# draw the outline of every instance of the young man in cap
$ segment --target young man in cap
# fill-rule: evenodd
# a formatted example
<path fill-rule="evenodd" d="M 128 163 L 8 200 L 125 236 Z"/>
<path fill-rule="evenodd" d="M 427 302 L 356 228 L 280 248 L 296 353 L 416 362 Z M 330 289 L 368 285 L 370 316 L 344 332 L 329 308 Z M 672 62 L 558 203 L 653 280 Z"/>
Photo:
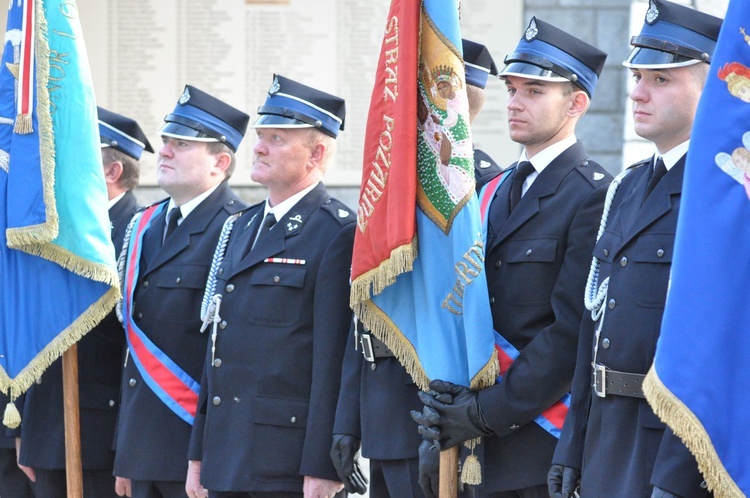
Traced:
<path fill-rule="evenodd" d="M 408 411 L 421 408 L 416 386 L 404 368 L 385 345 L 358 323 L 358 336 L 351 330 L 345 355 L 331 454 L 340 479 L 346 483 L 348 492 L 364 492 L 364 487 L 357 489 L 358 467 L 355 456 L 362 441 L 362 453 L 370 462 L 370 485 L 369 494 L 370 498 L 407 497 L 421 498 L 423 493 L 420 487 L 418 451 L 422 439 L 415 429 Z M 470 122 L 479 114 L 486 99 L 484 90 L 490 75 L 497 76 L 497 68 L 488 50 L 484 45 L 463 39 L 463 47 Z M 500 167 L 483 151 L 474 149 L 477 190 L 500 172 Z M 430 483 L 424 482 L 425 487 L 437 486 L 437 471 L 435 467 Z M 355 344 L 355 341 L 363 341 L 368 344 Z"/>
<path fill-rule="evenodd" d="M 122 396 L 116 442 L 115 474 L 118 478 L 118 494 L 127 494 L 137 498 L 169 498 L 185 496 L 184 480 L 187 469 L 186 459 L 191 428 L 195 415 L 207 336 L 201 333 L 200 308 L 214 249 L 225 219 L 246 207 L 226 184 L 234 168 L 234 155 L 247 128 L 249 115 L 188 84 L 160 131 L 163 143 L 157 165 L 157 183 L 172 197 L 148 208 L 134 217 L 121 259 L 125 264 L 121 277 L 123 285 L 123 318 L 128 346 L 122 378 Z"/>
<path fill-rule="evenodd" d="M 112 448 L 119 398 L 123 344 L 122 327 L 114 311 L 78 342 L 78 372 L 81 430 L 81 449 L 84 493 L 88 496 L 115 497 L 115 479 L 112 474 L 114 455 Z M 38 497 L 67 497 L 62 367 L 62 360 L 58 358 L 26 393 L 20 432 L 20 446 L 19 463 L 35 482 L 34 488 Z M 108 192 L 112 237 L 116 253 L 120 252 L 126 227 L 140 206 L 131 190 L 138 185 L 140 167 L 139 160 L 143 151 L 155 152 L 135 120 L 99 107 L 98 116 L 103 168 Z"/>
<path fill-rule="evenodd" d="M 332 159 L 338 134 L 344 127 L 345 109 L 344 100 L 276 74 L 254 126 L 257 134 L 251 178 L 268 188 L 267 200 L 252 207 L 228 224 L 218 249 L 214 260 L 219 261 L 207 284 L 207 294 L 213 305 L 205 321 L 211 325 L 211 344 L 206 354 L 199 406 L 189 451 L 190 467 L 186 486 L 189 497 L 209 497 L 262 496 L 332 497 L 343 489 L 329 456 L 343 354 L 352 315 L 349 305 L 349 279 L 356 215 L 342 203 L 330 197 L 321 181 Z"/>
<path fill-rule="evenodd" d="M 685 162 L 693 120 L 722 20 L 668 1 L 651 1 L 641 33 L 631 39 L 632 50 L 624 63 L 632 72 L 634 83 L 631 94 L 635 133 L 655 143 L 655 155 L 629 168 L 617 189 L 610 193 L 611 207 L 602 222 L 606 226 L 593 252 L 596 276 L 593 270 L 586 289 L 586 311 L 582 323 L 571 408 L 549 475 L 550 494 L 557 498 L 571 496 L 580 478 L 582 496 L 633 497 L 699 497 L 708 495 L 694 459 L 683 444 L 656 416 L 641 391 L 641 382 L 653 362 L 667 291 Z"/>
<path fill-rule="evenodd" d="M 611 178 L 603 168 L 589 159 L 583 145 L 575 138 L 575 126 L 586 111 L 607 54 L 541 20 L 533 17 L 515 52 L 507 57 L 501 74 L 509 93 L 507 107 L 511 139 L 525 146 L 520 158 L 494 186 L 482 194 L 490 196 L 485 265 L 494 325 L 502 351 L 511 363 L 496 385 L 478 392 L 440 380 L 430 382 L 431 393 L 419 393 L 426 406 L 422 413 L 413 413 L 422 434 L 433 439 L 441 450 L 483 436 L 477 451 L 483 453 L 480 495 L 494 497 L 547 497 L 546 475 L 556 445 L 565 399 L 573 374 L 582 309 L 580 303 L 607 184 Z"/>

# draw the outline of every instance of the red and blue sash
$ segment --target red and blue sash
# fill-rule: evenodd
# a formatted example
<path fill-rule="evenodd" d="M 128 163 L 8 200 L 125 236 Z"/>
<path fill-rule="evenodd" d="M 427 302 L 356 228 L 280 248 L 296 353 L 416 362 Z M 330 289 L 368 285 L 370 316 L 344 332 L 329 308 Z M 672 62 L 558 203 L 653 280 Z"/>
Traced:
<path fill-rule="evenodd" d="M 562 427 L 570 405 L 570 394 L 566 393 L 562 398 L 535 418 L 534 421 L 541 427 L 555 437 L 559 439 Z M 500 186 L 509 175 L 510 170 L 506 170 L 488 183 L 481 190 L 479 196 L 484 239 L 486 240 L 488 225 L 488 216 L 492 200 Z M 519 355 L 519 351 L 495 330 L 495 348 L 498 354 L 500 373 L 496 382 L 500 382 L 503 376 L 513 362 Z"/>
<path fill-rule="evenodd" d="M 133 297 L 139 275 L 143 236 L 150 226 L 153 220 L 165 207 L 166 202 L 147 208 L 135 221 L 132 234 L 128 243 L 124 288 L 123 316 L 129 350 L 135 364 L 147 385 L 166 406 L 186 422 L 192 425 L 196 414 L 200 385 L 154 344 L 136 324 L 132 316 Z"/>

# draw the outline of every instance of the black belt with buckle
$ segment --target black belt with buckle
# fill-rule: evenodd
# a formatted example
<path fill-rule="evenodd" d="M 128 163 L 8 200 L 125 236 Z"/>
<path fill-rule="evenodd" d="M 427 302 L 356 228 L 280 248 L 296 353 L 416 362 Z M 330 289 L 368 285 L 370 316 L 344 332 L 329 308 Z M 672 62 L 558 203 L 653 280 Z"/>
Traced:
<path fill-rule="evenodd" d="M 381 341 L 369 332 L 360 333 L 360 341 L 364 358 L 369 362 L 374 362 L 376 358 L 393 357 L 395 356 L 391 350 Z"/>
<path fill-rule="evenodd" d="M 596 395 L 600 397 L 605 397 L 611 395 L 625 396 L 639 398 L 645 398 L 643 391 L 643 382 L 645 378 L 645 374 L 640 374 L 621 372 L 612 370 L 603 365 L 597 364 L 592 364 L 593 371 L 592 388 Z"/>

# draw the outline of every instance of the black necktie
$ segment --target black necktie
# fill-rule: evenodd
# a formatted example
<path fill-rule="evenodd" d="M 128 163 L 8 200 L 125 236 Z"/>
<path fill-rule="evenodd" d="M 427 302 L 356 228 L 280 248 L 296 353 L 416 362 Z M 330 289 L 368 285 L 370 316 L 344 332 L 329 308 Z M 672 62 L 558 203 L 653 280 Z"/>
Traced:
<path fill-rule="evenodd" d="M 661 157 L 656 160 L 652 175 L 647 185 L 644 197 L 644 201 L 650 194 L 655 187 L 661 179 L 667 172 L 666 167 Z"/>
<path fill-rule="evenodd" d="M 174 207 L 167 213 L 167 227 L 166 232 L 164 238 L 164 242 L 171 235 L 178 226 L 178 222 L 181 217 L 181 212 L 179 207 Z"/>
<path fill-rule="evenodd" d="M 269 212 L 264 219 L 261 225 L 258 230 L 253 247 L 257 244 L 257 242 L 269 232 L 271 228 L 275 225 L 276 221 L 275 215 L 271 212 Z"/>
<path fill-rule="evenodd" d="M 523 161 L 518 164 L 513 179 L 510 195 L 510 211 L 512 212 L 520 201 L 522 194 L 523 184 L 528 176 L 535 171 L 533 165 L 528 161 Z"/>

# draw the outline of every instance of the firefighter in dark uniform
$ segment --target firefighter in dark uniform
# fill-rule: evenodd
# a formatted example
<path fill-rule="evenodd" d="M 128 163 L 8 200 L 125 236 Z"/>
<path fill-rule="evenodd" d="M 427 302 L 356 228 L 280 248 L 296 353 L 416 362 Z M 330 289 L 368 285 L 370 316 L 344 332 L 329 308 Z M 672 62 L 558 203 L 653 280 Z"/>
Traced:
<path fill-rule="evenodd" d="M 321 180 L 331 160 L 339 131 L 344 128 L 345 100 L 276 74 L 264 104 L 258 108 L 259 117 L 253 126 L 257 134 L 251 178 L 267 187 L 269 197 L 228 222 L 215 254 L 216 267 L 206 288 L 211 304 L 204 322 L 210 325 L 210 345 L 206 353 L 198 415 L 193 431 L 189 455 L 191 469 L 186 487 L 190 496 L 226 497 L 243 496 L 333 496 L 343 489 L 329 455 L 343 356 L 352 315 L 349 305 L 349 280 L 356 214 L 328 193 Z"/>
<path fill-rule="evenodd" d="M 128 345 L 122 379 L 122 398 L 118 422 L 114 473 L 117 477 L 118 493 L 143 498 L 184 497 L 188 445 L 195 411 L 207 339 L 201 332 L 200 307 L 215 245 L 225 219 L 246 207 L 227 185 L 234 167 L 234 155 L 246 131 L 249 115 L 188 84 L 160 130 L 163 144 L 158 154 L 157 177 L 159 186 L 169 194 L 170 198 L 147 208 L 133 218 L 121 259 L 123 294 L 122 314 Z"/>
<path fill-rule="evenodd" d="M 114 311 L 78 342 L 78 375 L 80 404 L 81 444 L 84 495 L 95 497 L 115 497 L 115 479 L 112 473 L 114 458 L 112 444 L 118 407 L 123 349 L 123 329 Z M 34 490 L 38 496 L 66 498 L 67 493 L 63 397 L 62 360 L 58 358 L 26 393 L 22 417 L 20 462 L 35 476 Z M 140 168 L 139 160 L 143 151 L 155 152 L 135 120 L 99 107 L 98 116 L 103 168 L 109 199 L 109 213 L 112 229 L 111 235 L 117 255 L 121 250 L 125 229 L 132 217 L 140 207 L 132 191 L 138 185 Z"/>
<path fill-rule="evenodd" d="M 607 54 L 541 20 L 532 18 L 515 52 L 505 58 L 506 67 L 499 73 L 509 92 L 507 107 L 511 139 L 525 146 L 520 158 L 491 197 L 485 265 L 494 328 L 506 354 L 515 359 L 494 386 L 478 391 L 433 379 L 430 393 L 420 393 L 426 409 L 413 414 L 422 434 L 435 439 L 438 447 L 445 448 L 484 436 L 478 447 L 481 453 L 482 482 L 478 489 L 480 496 L 501 497 L 547 498 L 546 479 L 562 421 L 558 419 L 572 381 L 582 309 L 581 300 L 606 190 L 611 177 L 599 164 L 590 160 L 581 142 L 575 138 L 575 126 L 586 111 Z M 555 405 L 560 409 L 549 413 L 548 407 Z"/>
<path fill-rule="evenodd" d="M 693 456 L 675 435 L 654 414 L 641 389 L 641 382 L 653 362 L 667 292 L 684 170 L 693 120 L 722 20 L 681 5 L 661 0 L 651 2 L 640 34 L 630 39 L 633 47 L 625 63 L 635 80 L 631 92 L 635 133 L 655 143 L 655 155 L 632 166 L 614 182 L 608 198 L 612 205 L 602 221 L 604 228 L 593 252 L 592 274 L 586 290 L 586 311 L 581 327 L 580 343 L 572 394 L 573 403 L 550 472 L 550 493 L 557 498 L 570 496 L 580 479 L 582 496 L 633 497 L 701 497 L 709 495 Z"/>
<path fill-rule="evenodd" d="M 355 456 L 361 445 L 362 455 L 370 460 L 370 497 L 423 497 L 418 481 L 418 450 L 422 439 L 409 415 L 409 411 L 421 408 L 417 387 L 405 370 L 387 347 L 358 322 L 357 329 L 350 332 L 343 368 L 341 392 L 337 409 L 332 450 L 332 458 L 341 479 L 346 483 L 358 469 Z M 484 45 L 464 39 L 463 47 L 470 122 L 478 115 L 485 102 L 485 87 L 490 75 L 497 76 L 497 68 L 488 50 Z M 477 191 L 502 170 L 484 151 L 474 148 Z M 365 491 L 348 484 L 346 489 L 351 493 Z"/>

